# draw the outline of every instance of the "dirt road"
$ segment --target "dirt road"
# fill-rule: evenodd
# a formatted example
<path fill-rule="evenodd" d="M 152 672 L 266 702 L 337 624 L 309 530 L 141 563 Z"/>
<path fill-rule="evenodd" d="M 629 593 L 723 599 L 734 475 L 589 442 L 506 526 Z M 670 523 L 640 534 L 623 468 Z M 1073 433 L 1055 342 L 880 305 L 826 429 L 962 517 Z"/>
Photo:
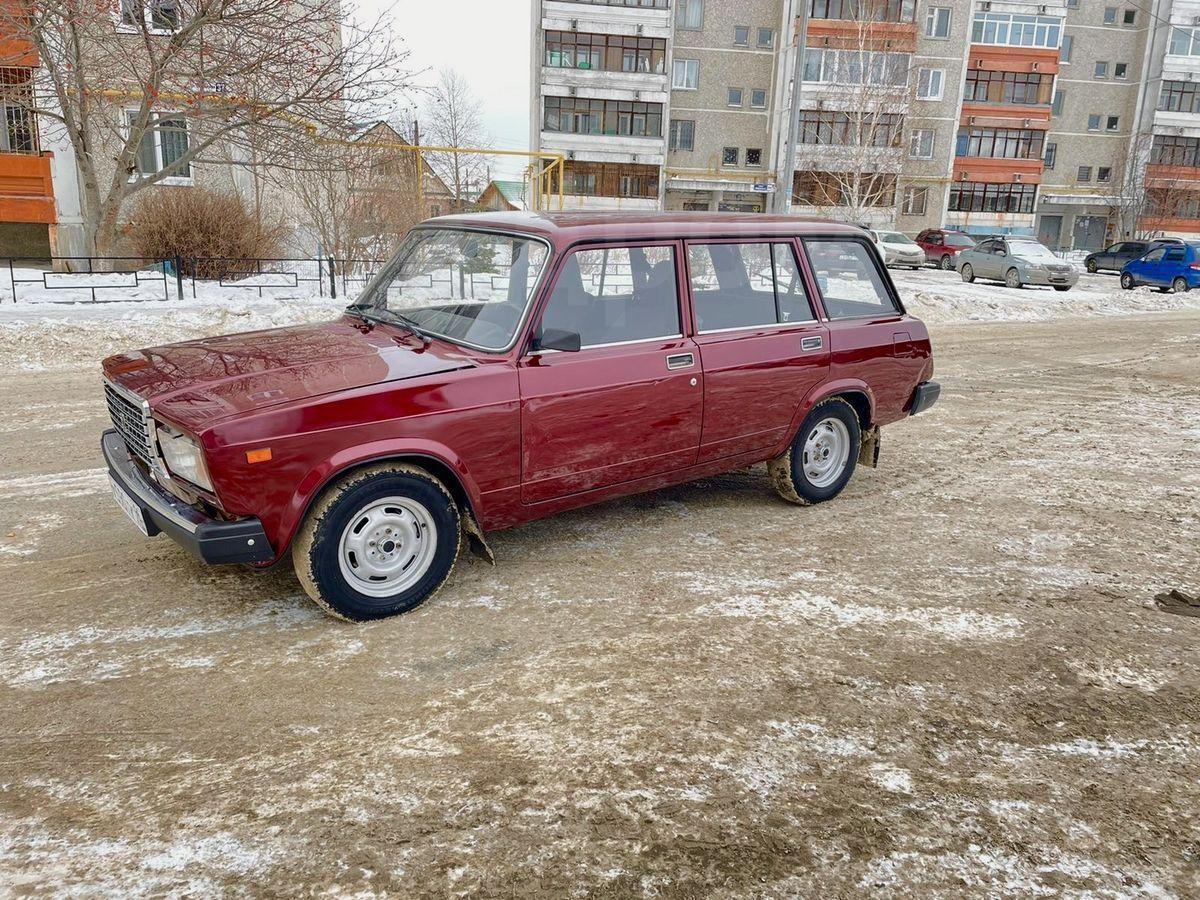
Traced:
<path fill-rule="evenodd" d="M 1194 896 L 1200 881 L 1200 621 L 1155 610 L 1152 597 L 1163 588 L 1200 589 L 1200 312 L 935 329 L 943 401 L 934 411 L 885 431 L 881 469 L 861 471 L 838 502 L 801 510 L 777 501 L 761 468 L 574 513 L 494 536 L 497 569 L 465 555 L 448 588 L 415 614 L 363 628 L 322 617 L 289 575 L 201 567 L 165 539 L 140 539 L 108 497 L 96 447 L 104 413 L 95 371 L 3 375 L 0 453 L 0 893 L 350 894 L 510 896 Z"/>

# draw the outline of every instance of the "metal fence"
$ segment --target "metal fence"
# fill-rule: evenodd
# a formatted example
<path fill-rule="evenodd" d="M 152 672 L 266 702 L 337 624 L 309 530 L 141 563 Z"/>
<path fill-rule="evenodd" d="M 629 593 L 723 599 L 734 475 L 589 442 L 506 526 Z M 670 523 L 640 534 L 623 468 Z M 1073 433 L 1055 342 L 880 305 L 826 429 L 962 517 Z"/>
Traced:
<path fill-rule="evenodd" d="M 152 302 L 186 299 L 189 286 L 192 300 L 200 300 L 205 286 L 252 291 L 261 299 L 265 292 L 293 291 L 336 299 L 359 292 L 386 260 L 311 258 L 247 258 L 177 257 L 159 260 L 136 257 L 51 257 L 0 257 L 0 302 L 28 300 L 46 303 Z"/>

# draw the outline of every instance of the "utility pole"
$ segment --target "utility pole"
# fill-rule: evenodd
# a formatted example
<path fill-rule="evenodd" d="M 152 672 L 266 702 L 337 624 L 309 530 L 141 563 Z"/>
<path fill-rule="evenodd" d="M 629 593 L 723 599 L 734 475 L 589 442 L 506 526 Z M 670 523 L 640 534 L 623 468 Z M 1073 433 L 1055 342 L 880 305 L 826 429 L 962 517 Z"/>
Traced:
<path fill-rule="evenodd" d="M 774 208 L 776 212 L 785 214 L 790 212 L 797 152 L 796 147 L 799 122 L 804 68 L 804 61 L 809 19 L 809 5 L 813 0 L 798 0 L 800 7 L 800 13 L 794 26 L 796 34 L 794 38 L 796 49 L 793 73 L 787 132 L 785 138 L 785 156 L 783 165 L 777 179 Z"/>

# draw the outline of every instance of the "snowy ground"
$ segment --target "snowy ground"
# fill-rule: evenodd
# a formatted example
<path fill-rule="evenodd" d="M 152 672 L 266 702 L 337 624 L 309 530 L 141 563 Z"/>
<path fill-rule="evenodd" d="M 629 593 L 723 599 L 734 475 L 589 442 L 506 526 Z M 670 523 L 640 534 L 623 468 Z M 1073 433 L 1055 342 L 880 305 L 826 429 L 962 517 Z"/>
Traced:
<path fill-rule="evenodd" d="M 99 303 L 88 302 L 90 291 L 19 290 L 20 302 L 12 302 L 0 272 L 0 360 L 19 369 L 36 370 L 61 366 L 90 365 L 112 352 L 203 336 L 316 321 L 336 316 L 349 300 L 317 296 L 316 291 L 279 288 L 254 289 L 199 283 L 194 299 L 189 282 L 182 303 L 171 290 L 165 302 L 160 283 L 140 289 L 140 302 L 106 300 L 102 290 Z M 908 310 L 933 325 L 994 321 L 1037 321 L 1057 318 L 1200 309 L 1200 291 L 1182 295 L 1164 294 L 1145 288 L 1123 292 L 1115 276 L 1083 274 L 1072 291 L 1060 293 L 1048 288 L 1010 289 L 991 283 L 964 284 L 957 273 L 928 268 L 916 271 L 891 270 Z"/>

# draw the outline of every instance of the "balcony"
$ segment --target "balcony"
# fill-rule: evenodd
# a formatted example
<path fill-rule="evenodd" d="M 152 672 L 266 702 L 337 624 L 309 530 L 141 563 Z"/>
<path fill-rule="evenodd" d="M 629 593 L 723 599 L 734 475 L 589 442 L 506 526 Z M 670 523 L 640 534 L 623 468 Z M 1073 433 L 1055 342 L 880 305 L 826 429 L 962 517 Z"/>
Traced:
<path fill-rule="evenodd" d="M 18 154 L 0 152 L 0 222 L 53 224 L 57 221 L 49 155 Z"/>
<path fill-rule="evenodd" d="M 647 37 L 669 38 L 671 31 L 673 10 L 664 2 L 662 6 L 630 6 L 614 3 L 591 2 L 591 0 L 545 0 L 542 9 L 542 29 L 547 30 L 576 31 L 594 31 L 625 35 L 641 34 Z"/>
<path fill-rule="evenodd" d="M 1152 189 L 1156 188 L 1167 189 L 1185 187 L 1192 189 L 1200 188 L 1200 166 L 1157 164 L 1147 164 L 1145 176 L 1146 187 Z"/>
<path fill-rule="evenodd" d="M 633 100 L 666 103 L 669 97 L 669 86 L 666 74 L 598 70 L 588 70 L 550 66 L 542 66 L 541 77 L 543 94 L 563 96 L 572 94 L 584 98 Z"/>
<path fill-rule="evenodd" d="M 887 22 L 825 19 L 809 19 L 807 47 L 911 53 L 915 52 L 917 43 L 917 24 L 910 22 Z"/>
<path fill-rule="evenodd" d="M 999 46 L 979 44 L 972 44 L 969 49 L 967 62 L 970 69 L 1000 72 L 1035 73 L 1045 75 L 1053 75 L 1058 73 L 1060 64 L 1060 53 L 1059 49 L 1017 46 Z"/>
<path fill-rule="evenodd" d="M 1178 111 L 1156 110 L 1153 117 L 1153 130 L 1160 133 L 1169 130 L 1173 133 L 1188 137 L 1200 137 L 1200 113 Z"/>
<path fill-rule="evenodd" d="M 969 157 L 957 156 L 953 166 L 953 182 L 967 182 L 991 184 L 1041 184 L 1044 165 L 1042 158 L 1024 159 L 1010 158 Z"/>
<path fill-rule="evenodd" d="M 967 127 L 990 128 L 1024 128 L 1044 131 L 1050 129 L 1051 111 L 1049 107 L 969 102 L 964 102 L 961 109 L 960 125 Z"/>

